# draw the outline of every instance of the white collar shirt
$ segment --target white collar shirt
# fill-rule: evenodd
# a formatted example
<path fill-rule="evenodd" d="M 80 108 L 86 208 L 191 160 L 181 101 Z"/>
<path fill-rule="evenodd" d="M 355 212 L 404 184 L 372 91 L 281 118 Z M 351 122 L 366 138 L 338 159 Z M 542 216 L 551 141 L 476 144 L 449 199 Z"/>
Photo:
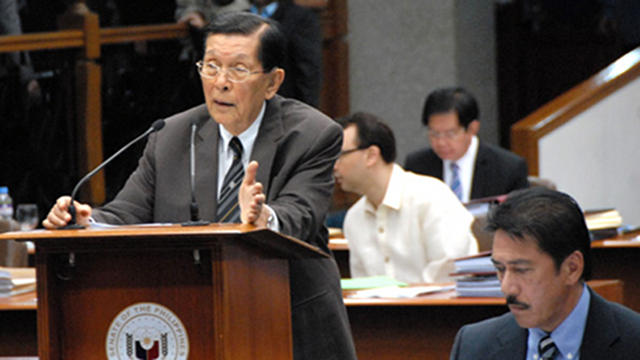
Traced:
<path fill-rule="evenodd" d="M 554 360 L 580 360 L 580 349 L 588 316 L 591 298 L 587 285 L 583 283 L 583 290 L 580 299 L 576 306 L 569 315 L 550 335 L 556 345 L 557 350 L 554 356 Z M 540 360 L 538 349 L 538 345 L 540 341 L 547 333 L 539 328 L 528 328 L 527 356 L 526 360 Z"/>
<path fill-rule="evenodd" d="M 350 250 L 350 268 L 352 277 L 380 276 L 385 275 L 404 282 L 413 283 L 448 282 L 453 281 L 449 275 L 454 269 L 452 259 L 477 253 L 477 243 L 471 231 L 472 216 L 463 206 L 446 184 L 438 179 L 405 171 L 395 163 L 383 202 L 376 209 L 364 196 L 350 208 L 345 218 L 344 231 Z"/>
<path fill-rule="evenodd" d="M 218 152 L 218 174 L 217 193 L 220 194 L 225 175 L 233 163 L 234 151 L 229 147 L 229 143 L 234 136 L 222 126 L 218 124 L 220 137 Z M 251 160 L 251 156 L 253 148 L 259 132 L 260 127 L 266 111 L 266 101 L 265 101 L 259 114 L 254 122 L 244 132 L 237 136 L 243 148 L 242 159 L 242 163 L 245 170 Z M 276 213 L 272 208 L 265 204 L 265 206 L 271 214 L 267 227 L 272 230 L 276 231 L 280 231 L 279 220 Z"/>
<path fill-rule="evenodd" d="M 229 148 L 229 143 L 234 136 L 222 126 L 218 124 L 221 138 L 219 142 L 218 155 L 218 185 L 217 183 L 218 194 L 220 194 L 225 175 L 233 162 L 234 154 L 233 150 Z M 250 161 L 251 155 L 266 109 L 266 102 L 265 102 L 256 120 L 244 132 L 237 136 L 240 141 L 243 148 L 242 160 L 243 166 L 245 170 Z"/>

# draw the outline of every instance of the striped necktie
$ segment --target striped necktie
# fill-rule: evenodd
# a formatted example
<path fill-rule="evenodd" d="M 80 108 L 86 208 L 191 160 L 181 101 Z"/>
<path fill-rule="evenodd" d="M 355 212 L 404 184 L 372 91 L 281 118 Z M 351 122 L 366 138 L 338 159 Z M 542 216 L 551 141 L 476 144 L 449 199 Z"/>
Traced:
<path fill-rule="evenodd" d="M 240 210 L 238 202 L 238 194 L 240 186 L 244 176 L 244 170 L 242 162 L 242 154 L 243 150 L 241 142 L 237 137 L 233 137 L 229 142 L 229 146 L 234 153 L 234 157 L 233 162 L 226 175 L 221 190 L 218 203 L 216 221 L 220 223 L 240 223 Z"/>
<path fill-rule="evenodd" d="M 556 351 L 556 346 L 552 338 L 548 334 L 540 340 L 538 348 L 540 357 L 540 360 L 552 360 Z"/>
<path fill-rule="evenodd" d="M 455 195 L 459 198 L 458 199 L 462 200 L 462 188 L 459 176 L 459 168 L 457 164 L 453 162 L 452 162 L 450 166 L 451 171 L 452 173 L 452 177 L 450 186 Z"/>

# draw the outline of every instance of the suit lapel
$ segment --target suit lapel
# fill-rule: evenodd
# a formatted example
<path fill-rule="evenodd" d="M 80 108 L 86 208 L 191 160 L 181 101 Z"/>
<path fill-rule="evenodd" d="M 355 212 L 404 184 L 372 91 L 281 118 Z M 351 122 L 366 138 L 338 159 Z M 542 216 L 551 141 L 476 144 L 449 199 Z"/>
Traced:
<path fill-rule="evenodd" d="M 586 325 L 580 350 L 580 360 L 597 360 L 606 359 L 611 360 L 615 359 L 615 353 L 610 350 L 613 345 L 620 337 L 620 331 L 610 310 L 603 299 L 589 288 L 591 299 Z"/>
<path fill-rule="evenodd" d="M 510 320 L 500 331 L 496 333 L 495 340 L 496 345 L 493 353 L 483 355 L 479 353 L 479 358 L 494 359 L 501 359 L 526 360 L 526 354 L 528 334 L 527 330 L 519 327 L 513 317 L 509 313 Z"/>
<path fill-rule="evenodd" d="M 272 175 L 271 173 L 275 156 L 277 152 L 278 140 L 284 135 L 281 105 L 281 98 L 277 96 L 267 102 L 265 114 L 258 133 L 251 156 L 251 160 L 256 160 L 259 165 L 258 171 L 256 177 L 256 181 L 261 182 L 268 200 L 269 198 L 270 180 Z"/>
<path fill-rule="evenodd" d="M 196 192 L 199 205 L 201 218 L 211 221 L 215 219 L 217 208 L 218 153 L 220 138 L 218 125 L 210 116 L 202 114 L 203 120 L 196 135 L 196 177 Z M 282 116 L 280 105 L 281 98 L 277 96 L 268 102 L 263 120 L 251 154 L 250 159 L 258 161 L 259 165 L 257 176 L 257 181 L 262 183 L 267 196 L 271 177 L 271 171 L 277 148 L 277 141 L 284 135 Z M 203 111 L 207 111 L 203 105 Z"/>
<path fill-rule="evenodd" d="M 486 197 L 487 192 L 482 185 L 486 183 L 485 179 L 490 175 L 487 172 L 487 155 L 486 150 L 482 143 L 479 143 L 474 168 L 474 172 L 472 176 L 472 190 L 470 198 L 472 199 Z"/>
<path fill-rule="evenodd" d="M 206 117 L 201 124 L 196 135 L 196 195 L 199 206 L 201 219 L 213 221 L 217 210 L 217 190 L 218 168 L 218 150 L 220 137 L 219 134 L 218 124 L 208 115 L 202 115 Z"/>

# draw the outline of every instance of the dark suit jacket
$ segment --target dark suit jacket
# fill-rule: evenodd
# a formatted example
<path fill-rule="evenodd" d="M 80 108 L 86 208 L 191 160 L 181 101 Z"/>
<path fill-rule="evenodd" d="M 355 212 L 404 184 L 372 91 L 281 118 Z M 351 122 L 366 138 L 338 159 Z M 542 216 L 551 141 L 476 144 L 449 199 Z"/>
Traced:
<path fill-rule="evenodd" d="M 640 358 L 640 315 L 618 304 L 610 302 L 597 295 L 589 288 L 591 299 L 586 325 L 580 349 L 580 360 L 593 360 L 636 359 Z M 512 360 L 525 359 L 527 347 L 528 330 L 519 327 L 511 312 L 505 315 L 462 327 L 458 333 L 449 360 L 501 360 L 508 359 Z"/>
<path fill-rule="evenodd" d="M 527 165 L 525 160 L 519 156 L 501 148 L 480 142 L 476 159 L 470 199 L 475 199 L 506 194 L 514 190 L 525 188 L 529 187 Z M 410 153 L 405 160 L 405 170 L 417 173 L 443 179 L 443 162 L 431 148 L 426 148 Z"/>
<path fill-rule="evenodd" d="M 318 17 L 313 11 L 290 2 L 281 2 L 271 18 L 278 22 L 287 42 L 287 59 L 283 66 L 285 73 L 285 80 L 277 93 L 284 97 L 297 99 L 315 107 L 319 106 L 322 76 L 322 33 Z"/>
<path fill-rule="evenodd" d="M 341 148 L 342 132 L 339 126 L 318 111 L 297 101 L 276 96 L 267 103 L 266 111 L 250 158 L 259 162 L 257 180 L 263 184 L 268 204 L 277 214 L 282 232 L 314 245 L 328 253 L 328 232 L 323 223 L 331 201 L 333 188 L 333 166 Z M 158 222 L 180 223 L 189 220 L 190 189 L 189 164 L 190 122 L 193 118 L 203 119 L 197 134 L 196 149 L 196 192 L 202 219 L 213 221 L 216 213 L 219 127 L 202 105 L 167 119 L 165 128 L 151 136 L 137 168 L 114 200 L 102 208 L 94 211 L 93 215 L 96 220 L 119 224 Z M 355 354 L 339 281 L 339 273 L 334 259 L 290 260 L 290 270 L 294 355 L 296 359 L 355 359 Z"/>

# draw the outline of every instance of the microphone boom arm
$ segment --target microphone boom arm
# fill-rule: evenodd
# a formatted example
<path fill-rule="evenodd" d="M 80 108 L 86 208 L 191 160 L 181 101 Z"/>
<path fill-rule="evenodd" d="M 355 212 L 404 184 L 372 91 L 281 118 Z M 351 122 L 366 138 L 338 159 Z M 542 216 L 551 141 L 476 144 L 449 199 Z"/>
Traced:
<path fill-rule="evenodd" d="M 74 202 L 78 191 L 83 184 L 101 170 L 109 163 L 123 152 L 133 145 L 154 132 L 162 129 L 165 124 L 164 120 L 160 119 L 155 121 L 149 129 L 127 144 L 116 152 L 90 172 L 83 177 L 76 185 L 71 194 L 71 202 L 68 211 L 71 216 L 71 219 L 67 225 L 59 229 L 77 229 L 84 228 L 84 226 L 77 224 L 76 213 Z"/>

